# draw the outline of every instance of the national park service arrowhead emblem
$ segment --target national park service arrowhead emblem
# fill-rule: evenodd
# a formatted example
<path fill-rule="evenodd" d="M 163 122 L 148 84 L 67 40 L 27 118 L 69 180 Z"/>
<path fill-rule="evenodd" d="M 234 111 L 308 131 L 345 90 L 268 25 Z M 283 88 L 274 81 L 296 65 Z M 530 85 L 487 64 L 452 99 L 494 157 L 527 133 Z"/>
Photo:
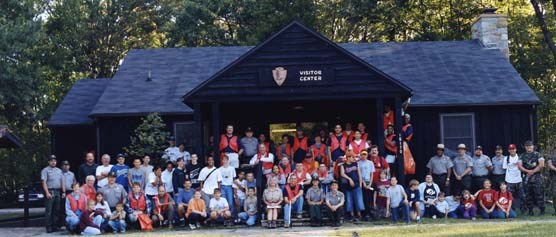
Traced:
<path fill-rule="evenodd" d="M 287 70 L 285 68 L 281 67 L 276 67 L 272 72 L 273 78 L 277 85 L 280 86 L 285 82 L 287 74 Z"/>

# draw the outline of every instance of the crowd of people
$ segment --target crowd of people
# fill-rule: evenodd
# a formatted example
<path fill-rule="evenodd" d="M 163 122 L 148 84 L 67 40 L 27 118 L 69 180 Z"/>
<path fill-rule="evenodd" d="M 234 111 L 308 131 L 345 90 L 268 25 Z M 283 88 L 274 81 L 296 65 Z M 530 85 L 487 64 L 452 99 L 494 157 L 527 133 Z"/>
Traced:
<path fill-rule="evenodd" d="M 542 171 L 546 162 L 530 140 L 524 143 L 525 152 L 517 155 L 517 145 L 509 144 L 506 156 L 502 146 L 496 146 L 495 156 L 491 158 L 483 154 L 483 147 L 477 146 L 471 155 L 465 144 L 460 144 L 455 158 L 444 155 L 445 145 L 439 144 L 426 166 L 428 172 L 423 183 L 413 179 L 407 184 L 398 183 L 399 172 L 404 172 L 397 167 L 397 140 L 392 124 L 385 119 L 384 157 L 379 154 L 379 147 L 371 143 L 363 123 L 359 123 L 355 132 L 348 123 L 345 131 L 339 123 L 329 135 L 322 130 L 308 137 L 302 128 L 298 128 L 294 137 L 284 135 L 280 144 L 272 145 L 262 133 L 257 139 L 249 127 L 241 139 L 234 132 L 234 126 L 228 125 L 219 140 L 217 165 L 212 152 L 203 159 L 185 150 L 185 145 L 176 146 L 173 136 L 168 138 L 169 146 L 161 157 L 167 161 L 164 166 L 151 165 L 149 155 L 133 159 L 129 168 L 124 154 L 116 154 L 116 164 L 111 164 L 111 157 L 105 154 L 100 157 L 101 165 L 96 165 L 94 153 L 87 153 L 76 177 L 70 170 L 70 162 L 62 161 L 62 169 L 57 168 L 57 158 L 53 155 L 49 157 L 49 165 L 41 171 L 41 177 L 46 198 L 46 232 L 56 231 L 62 226 L 72 233 L 99 234 L 106 232 L 123 233 L 127 227 L 145 229 L 144 224 L 160 227 L 184 226 L 193 229 L 219 224 L 227 226 L 243 224 L 250 227 L 262 222 L 266 228 L 291 227 L 293 222 L 301 220 L 304 214 L 309 217 L 312 226 L 328 225 L 340 226 L 343 222 L 389 218 L 395 222 L 420 222 L 421 218 L 457 218 L 466 219 L 515 218 L 517 213 L 533 215 L 535 206 L 541 215 L 545 212 Z M 402 134 L 404 141 L 410 141 L 413 136 L 407 113 Z M 551 159 L 547 166 L 552 173 L 556 173 L 556 159 Z"/>

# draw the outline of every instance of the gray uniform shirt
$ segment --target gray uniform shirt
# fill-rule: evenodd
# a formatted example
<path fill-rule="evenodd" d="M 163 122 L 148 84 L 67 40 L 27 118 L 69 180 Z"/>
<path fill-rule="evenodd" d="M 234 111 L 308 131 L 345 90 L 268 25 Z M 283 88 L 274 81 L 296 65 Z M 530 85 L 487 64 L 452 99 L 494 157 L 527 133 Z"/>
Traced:
<path fill-rule="evenodd" d="M 472 161 L 473 159 L 472 175 L 475 176 L 484 176 L 488 175 L 488 171 L 487 167 L 491 167 L 492 163 L 489 157 L 485 155 L 481 155 L 480 157 L 474 156 L 473 155 Z"/>
<path fill-rule="evenodd" d="M 503 164 L 506 157 L 502 155 L 500 156 L 496 156 L 492 157 L 492 158 L 493 174 L 496 175 L 501 175 L 505 174 L 505 169 L 504 171 Z"/>
<path fill-rule="evenodd" d="M 444 155 L 440 157 L 439 156 L 435 156 L 431 157 L 429 161 L 426 166 L 427 166 L 427 168 L 431 169 L 433 174 L 439 175 L 447 173 L 449 169 L 453 167 L 453 164 L 450 158 Z"/>
<path fill-rule="evenodd" d="M 51 167 L 49 166 L 42 169 L 41 174 L 41 180 L 46 182 L 47 188 L 50 189 L 61 189 L 62 179 L 63 177 L 62 170 L 56 167 Z"/>
<path fill-rule="evenodd" d="M 344 195 L 342 192 L 338 191 L 337 192 L 335 195 L 331 191 L 326 194 L 326 200 L 330 205 L 335 206 L 342 202 L 344 199 Z"/>
<path fill-rule="evenodd" d="M 254 137 L 248 138 L 249 137 L 244 137 L 240 139 L 240 144 L 244 151 L 243 155 L 249 157 L 251 157 L 257 154 L 258 148 L 258 139 Z"/>
<path fill-rule="evenodd" d="M 315 188 L 312 187 L 307 190 L 306 199 L 312 202 L 318 202 L 322 200 L 322 192 L 320 188 L 315 189 Z"/>
<path fill-rule="evenodd" d="M 74 182 L 76 182 L 75 176 L 73 172 L 69 171 L 65 172 L 62 171 L 62 174 L 64 178 L 64 183 L 66 191 L 72 191 L 72 186 Z"/>
<path fill-rule="evenodd" d="M 123 200 L 126 200 L 127 194 L 125 190 L 122 185 L 115 183 L 114 185 L 110 186 L 110 184 L 105 185 L 104 187 L 99 190 L 99 192 L 103 193 L 104 197 L 104 198 L 110 207 L 111 208 L 115 207 L 118 202 L 123 202 Z"/>
<path fill-rule="evenodd" d="M 473 162 L 469 156 L 467 155 L 465 155 L 461 157 L 460 156 L 456 156 L 452 161 L 454 170 L 456 173 L 456 175 L 462 175 L 466 168 L 471 167 L 472 169 L 473 165 Z"/>

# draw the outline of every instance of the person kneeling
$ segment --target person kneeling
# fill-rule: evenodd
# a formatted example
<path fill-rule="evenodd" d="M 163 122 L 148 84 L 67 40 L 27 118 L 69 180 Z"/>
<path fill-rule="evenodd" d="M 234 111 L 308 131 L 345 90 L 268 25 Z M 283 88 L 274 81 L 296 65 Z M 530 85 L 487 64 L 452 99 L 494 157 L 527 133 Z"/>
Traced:
<path fill-rule="evenodd" d="M 136 182 L 132 186 L 132 192 L 128 194 L 126 205 L 127 205 L 128 217 L 129 221 L 134 224 L 138 223 L 139 215 L 145 214 L 147 215 L 151 212 L 150 210 L 151 204 L 149 200 L 141 189 L 140 183 Z"/>
<path fill-rule="evenodd" d="M 85 195 L 79 191 L 79 183 L 72 184 L 73 192 L 66 197 L 65 208 L 66 212 L 66 216 L 67 230 L 70 232 L 74 232 L 79 224 L 82 213 L 86 210 L 86 206 L 87 202 Z M 93 201 L 94 204 L 94 200 L 89 200 Z"/>
<path fill-rule="evenodd" d="M 500 191 L 497 192 L 496 197 L 496 204 L 498 207 L 498 218 L 504 219 L 505 218 L 514 218 L 517 216 L 515 211 L 512 209 L 512 205 L 513 199 L 512 193 L 507 191 L 507 185 L 504 181 L 500 183 Z"/>
<path fill-rule="evenodd" d="M 93 222 L 93 217 L 95 214 L 95 205 L 96 205 L 94 200 L 89 200 L 87 203 L 87 207 L 82 213 L 80 216 L 79 221 L 79 228 L 81 232 L 81 235 L 100 235 L 101 233 L 100 227 Z"/>
<path fill-rule="evenodd" d="M 332 181 L 330 185 L 331 191 L 326 194 L 325 202 L 328 209 L 329 217 L 333 226 L 337 227 L 341 225 L 341 220 L 339 219 L 343 217 L 343 208 L 345 200 L 344 195 L 342 192 L 338 191 L 338 185 L 337 181 Z"/>
<path fill-rule="evenodd" d="M 402 186 L 397 184 L 397 178 L 392 176 L 391 180 L 391 185 L 388 189 L 387 194 L 387 215 L 391 214 L 392 220 L 396 223 L 399 219 L 399 211 L 403 211 L 405 222 L 408 224 L 410 220 L 409 205 L 408 199 L 405 191 Z"/>
<path fill-rule="evenodd" d="M 221 190 L 215 187 L 214 192 L 214 198 L 210 199 L 209 208 L 211 210 L 210 217 L 213 222 L 223 221 L 224 222 L 224 226 L 228 226 L 232 224 L 230 221 L 231 215 L 231 214 L 227 200 L 223 198 L 221 198 Z"/>
<path fill-rule="evenodd" d="M 494 219 L 498 217 L 498 214 L 496 208 L 496 204 L 495 200 L 496 192 L 495 190 L 491 189 L 491 181 L 487 179 L 483 183 L 483 189 L 478 191 L 475 195 L 477 198 L 479 202 L 480 208 L 480 212 L 481 216 L 485 219 Z"/>
<path fill-rule="evenodd" d="M 192 230 L 201 227 L 200 222 L 203 222 L 206 218 L 207 217 L 206 208 L 204 201 L 202 198 L 201 190 L 197 189 L 194 193 L 193 198 L 189 201 L 185 216 L 186 220 L 189 224 L 189 225 Z"/>
<path fill-rule="evenodd" d="M 248 189 L 248 195 L 246 199 L 243 201 L 244 205 L 243 209 L 246 211 L 238 214 L 238 216 L 241 220 L 241 221 L 246 223 L 248 227 L 254 226 L 257 219 L 257 198 L 255 194 L 255 189 L 251 187 L 251 188 Z"/>
<path fill-rule="evenodd" d="M 320 226 L 321 222 L 321 206 L 323 202 L 323 193 L 319 186 L 319 182 L 320 182 L 317 176 L 314 176 L 311 182 L 312 183 L 312 187 L 307 190 L 306 198 L 309 206 L 310 217 L 311 221 L 311 226 Z"/>
<path fill-rule="evenodd" d="M 167 221 L 170 229 L 172 229 L 173 225 L 172 220 L 173 222 L 174 208 L 174 201 L 170 194 L 167 193 L 163 184 L 158 187 L 158 195 L 153 198 L 154 205 L 153 210 L 152 220 L 154 224 L 159 224 L 157 225 L 162 226 L 165 220 Z"/>
<path fill-rule="evenodd" d="M 125 223 L 126 212 L 124 211 L 124 207 L 123 203 L 117 203 L 116 206 L 116 210 L 111 214 L 109 224 L 113 231 L 113 233 L 122 232 L 120 233 L 125 233 L 126 229 L 126 221 Z"/>

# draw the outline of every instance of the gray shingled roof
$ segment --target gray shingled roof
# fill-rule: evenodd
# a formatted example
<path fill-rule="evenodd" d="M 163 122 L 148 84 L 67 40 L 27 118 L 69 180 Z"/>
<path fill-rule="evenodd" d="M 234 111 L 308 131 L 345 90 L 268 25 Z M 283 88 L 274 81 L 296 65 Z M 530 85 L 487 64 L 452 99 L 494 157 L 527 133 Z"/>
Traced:
<path fill-rule="evenodd" d="M 110 81 L 110 79 L 102 78 L 104 79 L 82 79 L 77 81 L 66 95 L 63 100 L 59 105 L 49 121 L 49 126 L 68 125 L 92 124 L 93 120 L 88 116 L 94 107 Z"/>
<path fill-rule="evenodd" d="M 483 48 L 477 41 L 434 41 L 426 42 L 339 44 L 344 48 L 413 89 L 412 106 L 492 105 L 511 104 L 534 104 L 539 102 L 538 98 L 504 56 L 497 50 Z M 188 114 L 193 110 L 182 103 L 182 96 L 253 47 L 200 47 L 193 48 L 137 49 L 129 52 L 119 70 L 110 82 L 100 99 L 90 114 L 92 116 L 110 116 L 141 115 L 151 112 L 158 112 L 164 114 Z M 152 81 L 147 81 L 149 69 L 151 73 Z"/>

